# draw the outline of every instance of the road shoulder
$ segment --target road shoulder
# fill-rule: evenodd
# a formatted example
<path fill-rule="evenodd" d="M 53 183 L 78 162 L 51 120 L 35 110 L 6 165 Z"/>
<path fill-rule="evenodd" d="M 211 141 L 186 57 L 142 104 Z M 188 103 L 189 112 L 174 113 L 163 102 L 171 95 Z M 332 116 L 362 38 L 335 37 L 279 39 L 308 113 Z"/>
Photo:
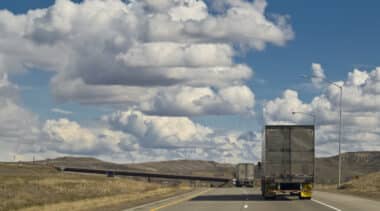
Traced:
<path fill-rule="evenodd" d="M 314 191 L 314 196 L 313 198 L 320 201 L 328 204 L 345 211 L 354 211 L 361 210 L 372 211 L 376 211 L 378 210 L 380 206 L 380 202 L 374 200 L 346 194 L 328 192 L 318 191 Z"/>

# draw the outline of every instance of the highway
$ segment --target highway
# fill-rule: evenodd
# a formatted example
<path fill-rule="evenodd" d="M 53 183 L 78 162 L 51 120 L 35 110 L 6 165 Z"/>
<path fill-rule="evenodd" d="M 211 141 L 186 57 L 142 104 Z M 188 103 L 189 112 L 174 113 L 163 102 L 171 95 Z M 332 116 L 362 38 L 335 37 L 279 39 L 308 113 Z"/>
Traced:
<path fill-rule="evenodd" d="M 274 200 L 263 200 L 258 189 L 248 188 L 217 188 L 213 189 L 204 189 L 200 190 L 170 199 L 165 200 L 157 203 L 153 203 L 135 208 L 129 209 L 126 211 L 246 211 L 250 210 L 269 211 L 347 211 L 356 211 L 360 210 L 371 211 L 375 211 L 379 210 L 380 202 L 351 196 L 331 193 L 319 192 L 316 191 L 312 200 L 300 200 L 296 197 L 284 196 Z"/>

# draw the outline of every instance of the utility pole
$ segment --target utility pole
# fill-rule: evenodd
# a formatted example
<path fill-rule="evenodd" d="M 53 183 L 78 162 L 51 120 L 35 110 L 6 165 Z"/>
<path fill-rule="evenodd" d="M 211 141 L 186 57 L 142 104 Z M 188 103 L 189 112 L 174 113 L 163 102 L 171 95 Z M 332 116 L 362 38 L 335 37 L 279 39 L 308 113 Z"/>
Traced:
<path fill-rule="evenodd" d="M 339 157 L 338 166 L 339 170 L 338 177 L 338 188 L 342 187 L 341 186 L 341 182 L 342 168 L 342 163 L 341 148 L 342 130 L 342 102 L 343 90 L 343 86 L 337 86 L 340 90 L 340 97 L 339 108 L 340 106 L 339 113 Z"/>
<path fill-rule="evenodd" d="M 307 78 L 317 78 L 321 79 L 326 82 L 330 84 L 335 86 L 335 87 L 339 88 L 340 93 L 339 98 L 339 122 L 338 141 L 338 181 L 337 188 L 340 188 L 341 186 L 342 172 L 342 158 L 341 151 L 342 133 L 343 122 L 342 115 L 343 110 L 342 107 L 343 89 L 343 85 L 338 84 L 335 82 L 330 81 L 325 78 L 317 77 L 311 77 L 304 75 L 302 75 L 302 77 Z"/>
<path fill-rule="evenodd" d="M 343 85 L 340 85 L 334 82 L 324 79 L 324 80 L 330 84 L 335 86 L 335 87 L 339 88 L 340 93 L 339 98 L 339 123 L 338 142 L 338 182 L 337 187 L 338 189 L 341 187 L 342 175 L 342 155 L 341 151 L 342 133 L 343 122 L 342 115 L 343 110 L 342 107 L 343 89 Z"/>

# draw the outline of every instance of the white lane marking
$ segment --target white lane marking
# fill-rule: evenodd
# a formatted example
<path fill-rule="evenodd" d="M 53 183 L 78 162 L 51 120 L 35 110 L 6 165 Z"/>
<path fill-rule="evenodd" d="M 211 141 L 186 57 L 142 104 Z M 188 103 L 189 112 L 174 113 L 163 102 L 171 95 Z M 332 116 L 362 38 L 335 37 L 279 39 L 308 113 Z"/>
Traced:
<path fill-rule="evenodd" d="M 186 197 L 186 196 L 196 192 L 200 190 L 193 190 L 195 191 L 186 192 L 182 194 L 173 196 L 168 198 L 163 199 L 156 201 L 154 201 L 144 204 L 134 207 L 129 208 L 124 210 L 125 211 L 133 211 L 147 207 L 149 207 L 153 205 L 160 204 L 169 201 L 177 199 L 177 198 Z"/>
<path fill-rule="evenodd" d="M 249 208 L 248 207 L 248 203 L 247 205 L 246 203 L 248 200 L 248 194 L 249 194 L 245 188 L 244 187 L 243 191 L 245 195 L 245 203 L 243 201 L 244 204 L 242 208 L 245 209 Z"/>
<path fill-rule="evenodd" d="M 310 199 L 313 201 L 317 203 L 330 208 L 337 211 L 342 211 L 342 210 L 335 207 L 326 203 L 320 201 L 315 199 Z"/>

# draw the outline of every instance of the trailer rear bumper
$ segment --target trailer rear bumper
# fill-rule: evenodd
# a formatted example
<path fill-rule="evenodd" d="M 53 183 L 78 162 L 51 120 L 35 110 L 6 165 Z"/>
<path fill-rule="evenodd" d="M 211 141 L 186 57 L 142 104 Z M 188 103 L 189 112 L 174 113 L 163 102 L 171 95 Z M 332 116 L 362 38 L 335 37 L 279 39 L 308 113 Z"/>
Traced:
<path fill-rule="evenodd" d="M 311 183 L 276 183 L 272 181 L 262 181 L 262 196 L 265 198 L 275 198 L 276 196 L 285 195 L 298 195 L 300 199 L 311 199 L 312 195 L 313 184 Z"/>

